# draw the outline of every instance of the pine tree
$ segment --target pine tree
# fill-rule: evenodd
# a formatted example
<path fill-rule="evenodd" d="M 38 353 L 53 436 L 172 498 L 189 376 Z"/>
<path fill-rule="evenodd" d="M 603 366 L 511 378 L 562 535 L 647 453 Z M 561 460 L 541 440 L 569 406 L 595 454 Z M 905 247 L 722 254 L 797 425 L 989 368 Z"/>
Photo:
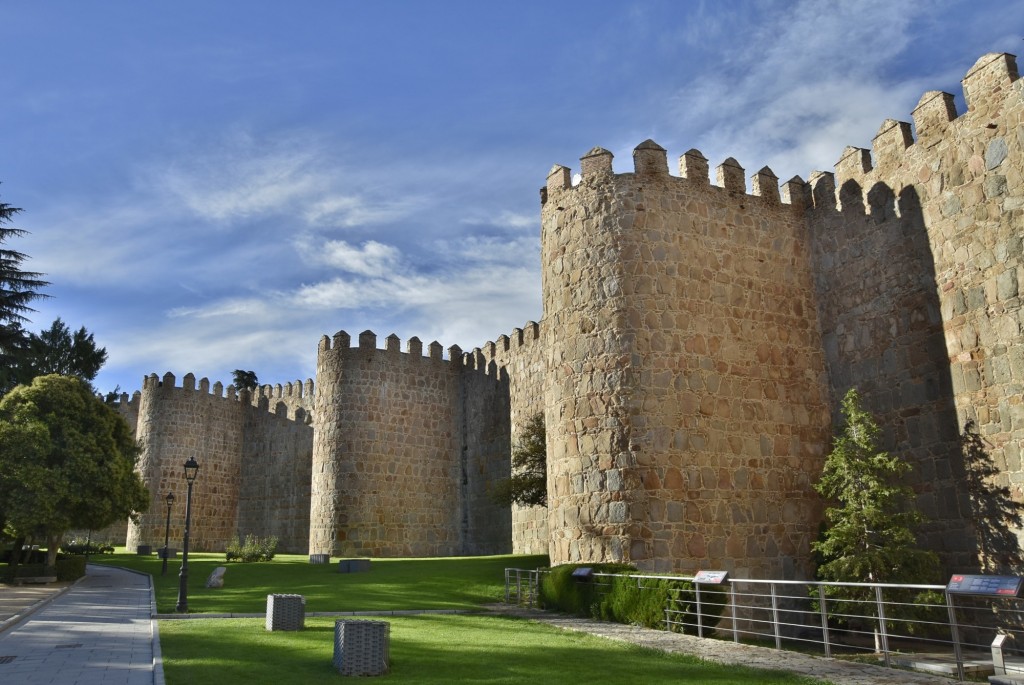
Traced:
<path fill-rule="evenodd" d="M 880 430 L 872 415 L 862 407 L 859 394 L 852 388 L 842 400 L 841 409 L 845 423 L 826 461 L 821 479 L 814 487 L 832 504 L 825 512 L 826 527 L 821 539 L 811 546 L 824 560 L 817 570 L 823 580 L 880 583 L 925 582 L 924 576 L 933 574 L 937 568 L 937 556 L 932 552 L 918 548 L 914 530 L 922 521 L 922 515 L 912 507 L 913 493 L 909 487 L 900 483 L 900 478 L 911 468 L 909 464 L 878 448 Z"/>
<path fill-rule="evenodd" d="M 256 372 L 251 370 L 235 369 L 233 372 L 233 384 L 238 391 L 244 390 L 255 391 L 259 386 L 258 378 Z"/>
<path fill-rule="evenodd" d="M 524 506 L 546 506 L 547 498 L 546 435 L 544 417 L 541 412 L 530 418 L 512 451 L 512 474 L 510 478 L 497 482 L 491 490 L 491 498 L 499 504 L 510 504 L 514 503 Z"/>
<path fill-rule="evenodd" d="M 107 360 L 106 349 L 97 346 L 93 334 L 88 332 L 84 326 L 73 333 L 61 319 L 57 318 L 48 329 L 42 331 L 38 334 L 30 333 L 22 349 L 15 356 L 14 378 L 18 384 L 28 384 L 38 376 L 53 374 L 76 377 L 91 383 Z"/>
<path fill-rule="evenodd" d="M 37 291 L 50 284 L 40 278 L 44 274 L 22 270 L 22 266 L 28 256 L 23 253 L 2 247 L 12 239 L 24 235 L 25 231 L 5 225 L 21 210 L 6 203 L 0 202 L 0 369 L 10 369 L 12 356 L 24 346 L 28 336 L 21 325 L 27 322 L 26 314 L 33 311 L 29 305 L 32 301 L 45 296 Z M 6 379 L 0 378 L 0 383 Z"/>
<path fill-rule="evenodd" d="M 841 409 L 845 422 L 826 461 L 821 479 L 814 488 L 832 504 L 826 509 L 823 536 L 811 546 L 822 562 L 817 569 L 819 579 L 834 582 L 916 584 L 935 582 L 939 570 L 937 554 L 917 547 L 914 529 L 924 519 L 912 506 L 913 491 L 899 480 L 912 467 L 878 448 L 880 429 L 871 414 L 863 408 L 858 393 L 851 388 L 842 400 Z M 881 636 L 877 620 L 875 594 L 873 588 L 830 585 L 825 588 L 830 615 L 836 624 L 871 630 L 874 634 L 876 651 L 881 651 Z M 889 631 L 898 630 L 892 619 L 899 619 L 906 630 L 912 630 L 904 619 L 934 621 L 943 599 L 939 594 L 908 590 L 887 590 Z"/>

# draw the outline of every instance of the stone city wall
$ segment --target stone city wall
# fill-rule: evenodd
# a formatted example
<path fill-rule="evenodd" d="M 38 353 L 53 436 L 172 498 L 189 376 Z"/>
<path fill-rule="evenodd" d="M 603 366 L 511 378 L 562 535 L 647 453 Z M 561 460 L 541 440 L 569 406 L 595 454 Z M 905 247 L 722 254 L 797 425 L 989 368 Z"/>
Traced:
<path fill-rule="evenodd" d="M 233 387 L 229 387 L 227 397 L 223 397 L 221 383 L 214 384 L 212 395 L 208 380 L 203 378 L 197 390 L 194 376 L 190 373 L 183 378 L 181 387 L 176 387 L 174 374 L 166 373 L 161 381 L 155 374 L 145 378 L 140 401 L 136 437 L 142 447 L 139 469 L 150 492 L 151 500 L 149 511 L 141 516 L 138 522 L 129 524 L 127 546 L 132 549 L 139 545 L 150 545 L 155 549 L 163 545 L 167 512 L 164 497 L 172 491 L 176 498 L 171 517 L 171 540 L 183 539 L 187 487 L 183 466 L 190 457 L 195 457 L 201 468 L 193 488 L 192 527 L 190 537 L 191 547 L 196 550 L 221 550 L 236 530 L 238 497 L 242 451 L 242 405 L 236 398 Z"/>
<path fill-rule="evenodd" d="M 679 176 L 669 174 L 666 150 L 649 140 L 636 147 L 632 173 L 613 173 L 611 153 L 597 147 L 581 159 L 580 182 L 573 184 L 567 167 L 555 166 L 542 190 L 541 230 L 543 318 L 468 353 L 431 343 L 427 357 L 414 337 L 403 354 L 394 335 L 381 351 L 368 330 L 354 348 L 343 331 L 320 342 L 316 388 L 266 389 L 245 403 L 187 375 L 179 389 L 171 376 L 147 378 L 142 393 L 121 407 L 145 448 L 140 467 L 153 494 L 153 509 L 129 533 L 130 544 L 161 542 L 165 491 L 184 497 L 181 463 L 194 453 L 202 464 L 195 542 L 216 547 L 234 532 L 278 532 L 297 550 L 307 529 L 309 553 L 377 555 L 448 555 L 494 551 L 551 552 L 553 562 L 628 561 L 658 572 L 721 568 L 746 576 L 805 577 L 811 573 L 809 543 L 816 534 L 822 506 L 813 490 L 833 433 L 831 414 L 848 387 L 857 386 L 886 431 L 886 446 L 910 460 L 919 507 L 930 519 L 923 542 L 940 552 L 946 569 L 970 570 L 977 565 L 977 495 L 965 486 L 967 464 L 959 455 L 959 431 L 967 420 L 976 422 L 999 471 L 990 485 L 1008 485 L 1017 501 L 1024 501 L 1024 347 L 1020 287 L 1024 274 L 1024 89 L 1012 55 L 990 54 L 980 59 L 963 80 L 968 111 L 958 117 L 952 94 L 926 92 L 908 123 L 886 120 L 868 150 L 848 147 L 832 173 L 814 172 L 807 184 L 797 176 L 782 186 L 767 166 L 753 175 L 749 194 L 743 168 L 732 158 L 719 165 L 712 185 L 707 160 L 695 149 L 680 157 Z M 491 482 L 508 475 L 510 450 L 527 419 L 543 411 L 548 435 L 549 507 L 500 510 L 486 497 Z"/>
<path fill-rule="evenodd" d="M 285 388 L 265 386 L 256 392 L 235 393 L 235 388 L 201 379 L 197 389 L 194 375 L 186 374 L 179 388 L 170 372 L 160 379 L 154 374 L 146 378 L 140 396 L 122 405 L 122 416 L 138 415 L 134 433 L 142 448 L 139 469 L 151 494 L 150 510 L 135 523 L 129 523 L 126 544 L 130 550 L 140 545 L 163 546 L 167 517 L 166 494 L 173 491 L 176 499 L 171 512 L 170 539 L 174 548 L 182 546 L 187 488 L 183 464 L 194 455 L 201 469 L 193 487 L 191 545 L 192 550 L 222 550 L 234 534 L 278 535 L 281 551 L 305 551 L 308 534 L 308 499 L 312 428 L 308 425 L 310 401 L 303 397 L 312 393 L 312 382 L 289 384 Z M 264 498 L 272 489 L 281 500 L 271 508 Z"/>
<path fill-rule="evenodd" d="M 480 349 L 460 355 L 454 346 L 449 352 L 455 366 L 461 362 L 455 428 L 460 455 L 461 483 L 460 508 L 462 545 L 459 553 L 474 555 L 508 553 L 513 549 L 512 513 L 510 507 L 497 504 L 491 496 L 491 484 L 510 476 L 510 407 L 508 374 L 492 361 L 488 361 Z"/>
<path fill-rule="evenodd" d="M 278 537 L 278 551 L 305 554 L 308 547 L 313 435 L 312 416 L 314 390 L 313 381 L 296 381 L 285 385 L 263 386 L 257 390 L 244 412 L 242 471 L 239 493 L 237 529 L 241 540 L 248 534 Z"/>
<path fill-rule="evenodd" d="M 496 342 L 488 342 L 482 349 L 485 359 L 492 360 L 508 374 L 509 415 L 511 425 L 511 445 L 515 445 L 525 424 L 536 414 L 543 414 L 545 409 L 545 396 L 544 385 L 546 374 L 545 345 L 541 326 L 535 322 L 529 321 L 521 328 L 514 328 L 511 336 L 505 335 L 499 336 Z M 547 554 L 548 548 L 547 507 L 513 505 L 511 513 L 512 521 L 512 551 L 516 554 Z"/>

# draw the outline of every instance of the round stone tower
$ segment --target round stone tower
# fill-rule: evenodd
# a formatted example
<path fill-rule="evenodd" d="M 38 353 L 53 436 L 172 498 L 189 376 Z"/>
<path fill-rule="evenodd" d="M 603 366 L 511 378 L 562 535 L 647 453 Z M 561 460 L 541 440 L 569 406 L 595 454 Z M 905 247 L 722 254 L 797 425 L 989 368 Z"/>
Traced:
<path fill-rule="evenodd" d="M 707 161 L 694 149 L 681 158 L 681 177 L 669 175 L 665 149 L 648 140 L 634 150 L 634 173 L 613 174 L 611 152 L 597 147 L 581 159 L 581 181 L 573 187 L 568 168 L 554 167 L 542 195 L 542 270 L 548 377 L 545 389 L 549 447 L 549 519 L 551 562 L 624 561 L 648 570 L 681 572 L 714 567 L 753 577 L 806 571 L 821 506 L 811 484 L 829 435 L 826 383 L 801 204 L 782 204 L 775 174 L 766 168 L 754 175 L 754 194 L 746 194 L 744 170 L 731 158 L 718 167 L 718 185 L 709 183 Z"/>

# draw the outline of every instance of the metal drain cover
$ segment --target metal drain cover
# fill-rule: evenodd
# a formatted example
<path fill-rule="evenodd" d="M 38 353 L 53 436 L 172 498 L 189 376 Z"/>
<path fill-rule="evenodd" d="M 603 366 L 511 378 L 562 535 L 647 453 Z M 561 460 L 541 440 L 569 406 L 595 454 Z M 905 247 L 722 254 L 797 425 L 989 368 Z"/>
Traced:
<path fill-rule="evenodd" d="M 64 644 L 56 645 L 54 649 L 70 649 L 82 647 L 82 643 L 72 643 L 70 644 Z"/>
<path fill-rule="evenodd" d="M 16 657 L 14 656 L 0 656 L 0 664 L 4 664 L 12 662 Z"/>

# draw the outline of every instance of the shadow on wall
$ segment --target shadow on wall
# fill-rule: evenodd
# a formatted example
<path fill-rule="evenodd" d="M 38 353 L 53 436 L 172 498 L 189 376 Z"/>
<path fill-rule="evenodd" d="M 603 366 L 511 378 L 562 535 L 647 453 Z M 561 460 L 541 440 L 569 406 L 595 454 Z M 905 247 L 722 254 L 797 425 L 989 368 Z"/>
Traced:
<path fill-rule="evenodd" d="M 866 408 L 876 416 L 883 431 L 882 449 L 901 455 L 914 466 L 909 480 L 917 496 L 917 504 L 927 520 L 920 529 L 920 543 L 939 554 L 947 570 L 977 567 L 975 531 L 967 482 L 967 468 L 959 443 L 958 418 L 936 280 L 936 270 L 918 192 L 913 186 L 904 187 L 898 195 L 885 183 L 876 183 L 866 191 L 852 178 L 841 185 L 838 208 L 828 182 L 815 187 L 816 223 L 812 238 L 819 267 L 817 286 L 834 415 L 840 398 L 851 386 L 859 389 Z"/>
<path fill-rule="evenodd" d="M 1024 560 L 1017 535 L 1014 531 L 1024 525 L 1024 506 L 1014 500 L 1008 486 L 994 484 L 993 479 L 1001 474 L 987 450 L 984 438 L 979 434 L 974 421 L 967 421 L 960 440 L 966 474 L 966 485 L 970 502 L 972 519 L 978 543 L 980 569 L 983 573 L 1000 574 L 1018 574 L 1024 570 Z"/>

